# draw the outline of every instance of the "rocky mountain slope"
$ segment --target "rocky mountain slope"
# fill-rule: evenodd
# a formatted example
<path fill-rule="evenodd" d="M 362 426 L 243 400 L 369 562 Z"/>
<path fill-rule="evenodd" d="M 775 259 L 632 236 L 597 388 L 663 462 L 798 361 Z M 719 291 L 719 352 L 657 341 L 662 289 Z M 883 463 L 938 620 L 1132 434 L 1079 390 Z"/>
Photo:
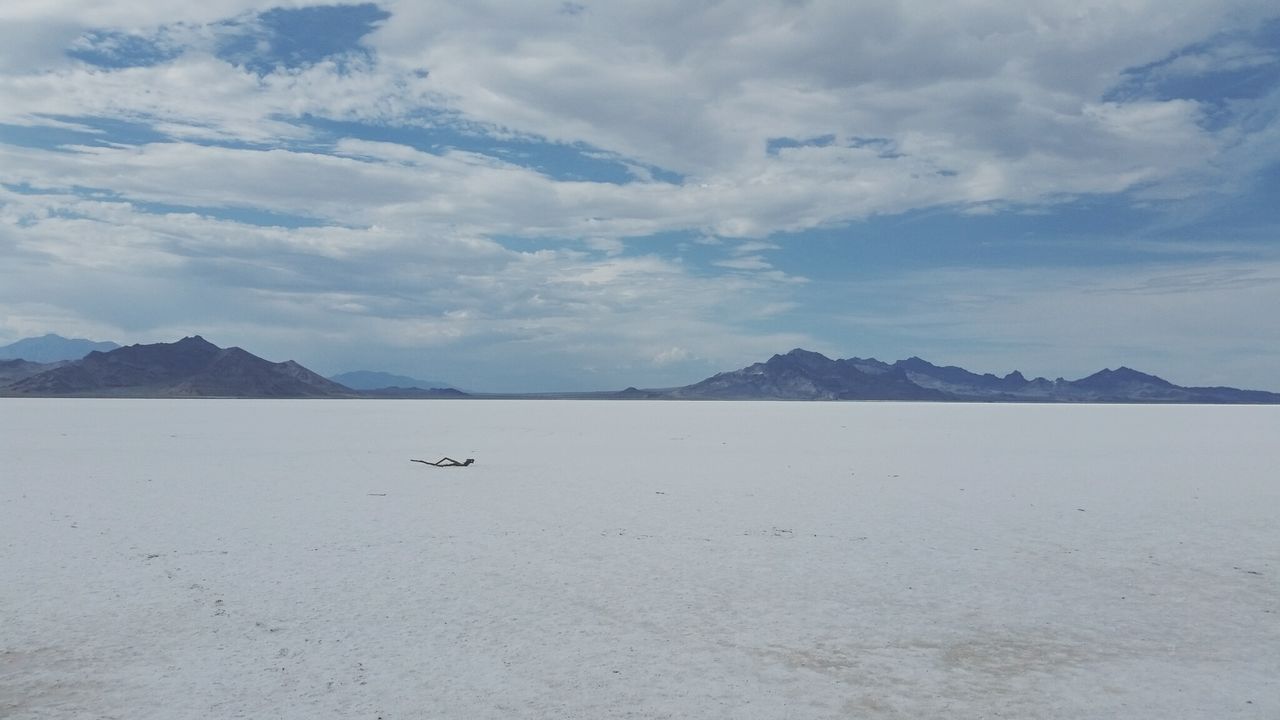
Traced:
<path fill-rule="evenodd" d="M 26 378 L 64 365 L 67 361 L 52 363 L 33 362 L 21 359 L 13 359 L 11 360 L 0 360 L 0 387 L 17 382 Z"/>
<path fill-rule="evenodd" d="M 890 363 L 872 359 L 851 358 L 833 360 L 815 352 L 799 349 L 738 370 L 719 374 L 695 384 L 664 392 L 667 397 L 694 399 L 869 400 L 922 400 L 945 401 L 1029 402 L 1192 403 L 1225 404 L 1238 403 L 1280 403 L 1280 394 L 1223 387 L 1181 387 L 1154 376 L 1123 367 L 1115 370 L 1107 369 L 1078 380 L 1036 378 L 1029 380 L 1016 371 L 1002 377 L 976 373 L 954 366 L 939 367 L 917 357 Z"/>
<path fill-rule="evenodd" d="M 292 361 L 272 363 L 236 347 L 222 349 L 197 335 L 176 342 L 129 346 L 106 352 L 92 352 L 82 359 L 26 377 L 7 386 L 5 394 L 40 396 L 236 397 L 343 397 L 356 395 L 349 388 L 333 382 Z"/>

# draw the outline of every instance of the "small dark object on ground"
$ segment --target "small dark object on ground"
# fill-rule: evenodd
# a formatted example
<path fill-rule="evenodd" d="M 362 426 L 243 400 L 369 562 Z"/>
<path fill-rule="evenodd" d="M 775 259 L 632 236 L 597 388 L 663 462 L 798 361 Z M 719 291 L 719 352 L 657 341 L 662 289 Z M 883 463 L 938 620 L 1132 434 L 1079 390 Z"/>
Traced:
<path fill-rule="evenodd" d="M 410 461 L 438 467 L 465 467 L 472 464 L 476 461 L 469 457 L 465 461 L 461 462 L 448 457 L 444 457 L 439 460 L 434 462 L 424 460 L 410 459 Z"/>

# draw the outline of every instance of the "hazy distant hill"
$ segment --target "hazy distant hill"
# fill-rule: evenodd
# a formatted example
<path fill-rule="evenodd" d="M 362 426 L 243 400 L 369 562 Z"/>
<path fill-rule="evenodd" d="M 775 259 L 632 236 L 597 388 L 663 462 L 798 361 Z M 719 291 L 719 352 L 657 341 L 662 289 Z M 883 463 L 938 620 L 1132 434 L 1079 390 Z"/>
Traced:
<path fill-rule="evenodd" d="M 797 349 L 742 369 L 718 374 L 698 383 L 662 393 L 667 397 L 697 399 L 868 400 L 920 400 L 1014 402 L 1205 403 L 1215 404 L 1256 403 L 1280 403 L 1280 394 L 1221 387 L 1180 387 L 1157 377 L 1126 368 L 1107 369 L 1076 381 L 1037 379 L 1028 380 L 1017 370 L 1003 377 L 976 373 L 954 366 L 939 367 L 916 357 L 890 364 L 873 359 L 853 358 L 835 361 L 815 352 Z"/>
<path fill-rule="evenodd" d="M 84 339 L 68 339 L 55 334 L 47 334 L 41 337 L 22 339 L 8 345 L 0 346 L 0 360 L 19 359 L 37 363 L 49 363 L 67 360 L 77 360 L 94 351 L 108 351 L 121 347 L 114 342 L 96 342 Z"/>
<path fill-rule="evenodd" d="M 475 397 L 467 393 L 451 388 L 425 388 L 414 387 L 410 388 L 393 386 L 360 391 L 360 396 L 374 398 L 401 399 L 465 399 Z"/>
<path fill-rule="evenodd" d="M 66 362 L 46 363 L 40 363 L 17 359 L 10 360 L 0 360 L 0 387 L 7 385 L 57 367 L 66 364 Z"/>
<path fill-rule="evenodd" d="M 349 388 L 360 390 L 377 390 L 387 388 L 415 388 L 424 390 L 443 389 L 452 388 L 451 384 L 442 381 L 422 380 L 406 376 L 382 372 L 361 370 L 342 373 L 328 378 Z"/>
<path fill-rule="evenodd" d="M 273 363 L 235 347 L 222 349 L 196 335 L 174 343 L 127 346 L 107 352 L 92 352 L 84 358 L 22 379 L 6 388 L 7 394 L 22 395 L 127 396 L 185 397 L 193 396 L 240 397 L 343 397 L 356 395 L 352 391 L 313 372 L 292 361 Z"/>

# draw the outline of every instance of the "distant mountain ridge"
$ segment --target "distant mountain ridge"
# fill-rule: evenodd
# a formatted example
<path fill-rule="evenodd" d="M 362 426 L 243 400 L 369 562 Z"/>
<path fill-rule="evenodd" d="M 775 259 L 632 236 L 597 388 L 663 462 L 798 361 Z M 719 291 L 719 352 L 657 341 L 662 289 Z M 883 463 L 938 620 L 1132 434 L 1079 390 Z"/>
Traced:
<path fill-rule="evenodd" d="M 757 363 L 736 371 L 721 373 L 695 384 L 670 391 L 672 397 L 696 399 L 785 399 L 830 400 L 860 399 L 873 400 L 944 400 L 944 393 L 912 383 L 904 370 L 877 361 L 855 358 L 832 360 L 818 353 L 797 349 L 783 355 L 776 355 L 763 363 Z"/>
<path fill-rule="evenodd" d="M 84 339 L 70 339 L 54 334 L 47 334 L 41 337 L 25 338 L 4 346 L 0 346 L 0 360 L 24 360 L 35 363 L 48 363 L 80 359 L 94 351 L 106 352 L 121 347 L 113 342 L 97 342 Z"/>
<path fill-rule="evenodd" d="M 95 351 L 78 360 L 23 378 L 7 386 L 4 391 L 10 395 L 61 396 L 199 397 L 347 397 L 356 395 L 352 390 L 319 375 L 292 361 L 272 363 L 236 347 L 222 349 L 197 335 L 176 342 L 129 346 L 105 352 Z"/>
<path fill-rule="evenodd" d="M 13 359 L 9 360 L 0 360 L 0 387 L 66 364 L 67 361 L 48 363 L 33 362 L 21 359 Z"/>
<path fill-rule="evenodd" d="M 406 376 L 376 371 L 359 370 L 347 372 L 328 377 L 333 381 L 356 390 L 367 391 L 394 388 L 406 389 L 437 390 L 451 389 L 453 385 L 440 381 L 422 380 Z"/>
<path fill-rule="evenodd" d="M 929 401 L 1255 404 L 1280 404 L 1280 393 L 1220 387 L 1182 387 L 1130 368 L 1106 369 L 1079 380 L 1049 379 L 1038 377 L 1028 381 L 1018 370 L 1001 377 L 990 374 L 977 374 L 955 366 L 940 367 L 914 356 L 891 364 L 874 359 L 850 358 L 836 361 L 816 352 L 797 349 L 741 369 L 717 374 L 698 383 L 662 392 L 663 397 L 693 399 L 864 400 L 924 400 Z"/>
<path fill-rule="evenodd" d="M 612 392 L 471 395 L 451 388 L 427 388 L 396 385 L 357 390 L 321 376 L 291 360 L 274 364 L 237 347 L 222 349 L 197 335 L 172 343 L 133 345 L 108 351 L 94 351 L 79 360 L 42 363 L 19 360 L 0 360 L 0 395 L 36 397 L 246 397 L 273 398 L 557 398 L 651 400 L 853 400 L 999 402 L 1280 404 L 1280 393 L 1222 387 L 1184 387 L 1126 367 L 1103 370 L 1078 380 L 1027 378 L 1017 370 L 1006 375 L 978 374 L 956 366 L 938 366 L 915 356 L 889 364 L 873 358 L 830 359 L 819 353 L 798 349 L 734 371 L 720 373 L 688 386 L 662 389 L 628 389 Z M 367 373 L 375 382 L 399 376 Z"/>

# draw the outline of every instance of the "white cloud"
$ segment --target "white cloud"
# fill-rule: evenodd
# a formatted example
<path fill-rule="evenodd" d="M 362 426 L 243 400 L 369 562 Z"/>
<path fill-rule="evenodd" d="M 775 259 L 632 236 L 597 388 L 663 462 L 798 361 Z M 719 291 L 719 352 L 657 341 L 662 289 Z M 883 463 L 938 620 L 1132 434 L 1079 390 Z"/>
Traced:
<path fill-rule="evenodd" d="M 653 358 L 653 363 L 659 366 L 682 362 L 686 361 L 692 358 L 692 353 L 685 349 L 680 347 L 671 347 L 658 352 Z"/>
<path fill-rule="evenodd" d="M 370 40 L 384 55 L 432 68 L 432 86 L 470 117 L 567 141 L 584 140 L 651 163 L 703 177 L 751 178 L 769 137 L 916 137 L 917 159 L 964 173 L 969 150 L 985 150 L 992 162 L 1014 159 L 1062 133 L 1084 140 L 1108 137 L 1107 128 L 1077 121 L 1127 67 L 1150 62 L 1204 36 L 1205 28 L 1245 22 L 1266 10 L 1261 3 L 1181 3 L 1175 8 L 1159 3 L 1022 4 L 816 3 L 799 4 L 739 3 L 732 7 L 655 4 L 594 7 L 567 19 L 530 3 L 499 15 L 492 5 L 466 11 L 416 3 L 392 4 L 393 20 Z M 1086 160 L 1105 160 L 1106 154 L 1089 154 Z M 1075 154 L 1056 150 L 1061 161 Z"/>
<path fill-rule="evenodd" d="M 453 360 L 448 376 L 456 382 L 497 389 L 529 389 L 502 367 L 517 352 L 523 369 L 543 373 L 539 388 L 678 384 L 768 349 L 774 342 L 801 344 L 803 335 L 758 332 L 754 307 L 784 302 L 787 283 L 765 275 L 708 277 L 656 256 L 617 256 L 582 250 L 510 250 L 484 238 L 465 235 L 419 237 L 403 228 L 259 227 L 187 213 L 149 214 L 122 202 L 88 200 L 60 194 L 31 195 L 0 191 L 0 315 L 10 318 L 0 331 L 16 338 L 42 322 L 47 331 L 75 332 L 132 342 L 170 339 L 198 331 L 276 358 L 310 359 L 328 372 L 355 368 L 360 354 L 388 357 L 414 349 L 490 359 L 482 361 Z M 699 360 L 693 370 L 687 362 L 645 363 L 675 338 Z M 595 368 L 575 380 L 574 371 Z"/>
<path fill-rule="evenodd" d="M 773 250 L 780 250 L 781 246 L 775 243 L 755 240 L 757 241 L 749 241 L 740 243 L 734 246 L 731 251 L 735 254 L 740 255 L 745 255 Z"/>
<path fill-rule="evenodd" d="M 391 16 L 368 40 L 379 53 L 375 63 L 343 69 L 330 62 L 259 77 L 196 48 L 158 66 L 107 70 L 78 65 L 0 76 L 0 121 L 29 125 L 51 116 L 116 118 L 141 121 L 178 140 L 259 143 L 265 148 L 311 139 L 313 132 L 293 121 L 305 115 L 349 120 L 415 124 L 426 110 L 500 130 L 593 145 L 619 157 L 692 175 L 683 188 L 645 180 L 622 187 L 552 180 L 493 160 L 454 152 L 443 158 L 389 143 L 342 139 L 332 151 L 366 163 L 334 162 L 320 154 L 228 153 L 208 148 L 148 146 L 129 159 L 124 152 L 93 151 L 59 158 L 31 152 L 32 164 L 62 167 L 61 175 L 136 198 L 199 205 L 246 204 L 289 214 L 315 207 L 366 223 L 382 214 L 436 217 L 484 232 L 591 237 L 595 243 L 674 229 L 755 238 L 934 205 L 1054 202 L 1077 194 L 1110 193 L 1141 187 L 1150 196 L 1178 197 L 1193 192 L 1233 137 L 1203 129 L 1198 103 L 1189 100 L 1101 102 L 1101 95 L 1127 67 L 1157 59 L 1204 35 L 1205 27 L 1244 22 L 1258 13 L 1256 3 L 1112 4 L 955 5 L 944 8 L 888 1 L 875 3 L 744 4 L 733 9 L 656 4 L 596 7 L 567 15 L 539 5 L 386 3 Z M 109 12 L 71 4 L 13 9 L 10 15 L 133 28 L 187 23 L 189 27 L 264 6 L 229 1 L 166 14 L 160 4 Z M 823 136 L 833 143 L 765 152 L 769 138 Z"/>
<path fill-rule="evenodd" d="M 773 266 L 760 255 L 746 255 L 717 261 L 714 264 L 721 267 L 738 270 L 770 270 Z"/>

